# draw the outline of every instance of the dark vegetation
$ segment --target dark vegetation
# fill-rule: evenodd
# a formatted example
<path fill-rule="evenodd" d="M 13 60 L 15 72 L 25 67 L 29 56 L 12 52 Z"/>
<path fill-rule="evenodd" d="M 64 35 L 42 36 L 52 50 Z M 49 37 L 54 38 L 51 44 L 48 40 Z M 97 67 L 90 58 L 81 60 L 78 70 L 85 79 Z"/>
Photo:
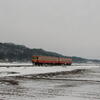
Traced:
<path fill-rule="evenodd" d="M 32 55 L 40 55 L 49 56 L 64 57 L 68 57 L 66 56 L 65 56 L 61 54 L 54 52 L 47 51 L 42 49 L 35 49 L 37 48 L 32 49 L 27 47 L 23 45 L 18 45 L 11 43 L 0 43 L 0 62 L 15 62 L 13 61 L 26 62 L 31 61 Z M 100 60 L 84 59 L 86 58 L 77 57 L 73 56 L 68 58 L 72 58 L 73 60 L 73 62 L 85 63 L 89 61 L 92 62 L 97 62 L 95 63 L 100 62 Z"/>

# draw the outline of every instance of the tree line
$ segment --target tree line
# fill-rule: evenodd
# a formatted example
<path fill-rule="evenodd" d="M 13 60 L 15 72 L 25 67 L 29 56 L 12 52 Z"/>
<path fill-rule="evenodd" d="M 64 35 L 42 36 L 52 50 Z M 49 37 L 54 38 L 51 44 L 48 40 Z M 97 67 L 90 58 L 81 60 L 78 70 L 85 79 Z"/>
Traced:
<path fill-rule="evenodd" d="M 32 55 L 38 55 L 49 56 L 62 57 L 66 57 L 66 58 L 69 56 L 65 56 L 61 54 L 54 52 L 48 51 L 41 49 L 33 48 L 29 48 L 23 45 L 19 45 L 12 43 L 0 43 L 0 61 L 3 62 L 1 61 L 6 62 L 12 62 L 17 61 L 22 62 L 31 61 L 32 57 Z M 79 57 L 68 57 L 73 59 L 73 62 L 79 62 L 84 63 L 88 61 L 91 61 L 100 62 L 100 60 L 91 60 Z"/>

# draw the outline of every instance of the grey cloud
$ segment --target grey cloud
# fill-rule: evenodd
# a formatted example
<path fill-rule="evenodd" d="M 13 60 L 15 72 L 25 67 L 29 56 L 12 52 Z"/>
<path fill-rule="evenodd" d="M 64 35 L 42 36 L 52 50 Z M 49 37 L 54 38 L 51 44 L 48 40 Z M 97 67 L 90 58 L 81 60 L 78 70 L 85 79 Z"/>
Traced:
<path fill-rule="evenodd" d="M 15 43 L 27 45 L 28 47 L 35 48 L 33 47 L 39 48 L 43 48 L 47 50 L 56 51 L 63 54 L 68 55 L 74 56 L 78 56 L 90 58 L 96 58 L 100 59 L 99 50 L 100 52 L 100 38 L 99 40 L 100 34 L 100 27 L 99 29 L 100 23 L 100 10 L 99 12 L 100 6 L 100 0 L 1 0 L 0 3 L 0 38 L 1 42 L 13 42 Z"/>

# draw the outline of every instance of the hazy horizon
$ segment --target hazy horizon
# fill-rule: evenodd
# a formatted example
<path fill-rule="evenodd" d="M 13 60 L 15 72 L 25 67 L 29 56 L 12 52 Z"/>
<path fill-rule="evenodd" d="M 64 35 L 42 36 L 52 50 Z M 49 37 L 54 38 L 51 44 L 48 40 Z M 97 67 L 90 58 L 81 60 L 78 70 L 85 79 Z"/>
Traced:
<path fill-rule="evenodd" d="M 86 58 L 100 59 L 99 50 L 100 52 L 100 38 L 99 40 L 100 34 L 100 27 L 99 29 L 100 23 L 100 10 L 99 12 L 100 6 L 100 0 L 1 0 L 0 3 L 0 42 L 11 42 L 17 44 L 24 45 L 30 48 L 41 48 L 48 51 L 52 51 L 68 56 L 76 56 Z"/>

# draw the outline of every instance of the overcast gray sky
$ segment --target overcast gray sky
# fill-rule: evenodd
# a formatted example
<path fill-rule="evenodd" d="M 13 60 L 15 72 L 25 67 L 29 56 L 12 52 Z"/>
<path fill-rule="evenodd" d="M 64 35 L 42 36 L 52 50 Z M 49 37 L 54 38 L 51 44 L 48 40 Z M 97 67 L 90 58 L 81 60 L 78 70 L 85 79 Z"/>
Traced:
<path fill-rule="evenodd" d="M 95 58 L 100 59 L 100 8 L 100 0 L 0 0 L 0 42 L 11 42 L 25 45 L 31 48 L 42 48 L 46 50 L 53 51 L 63 54 L 67 56 L 77 56 L 89 58 Z"/>

